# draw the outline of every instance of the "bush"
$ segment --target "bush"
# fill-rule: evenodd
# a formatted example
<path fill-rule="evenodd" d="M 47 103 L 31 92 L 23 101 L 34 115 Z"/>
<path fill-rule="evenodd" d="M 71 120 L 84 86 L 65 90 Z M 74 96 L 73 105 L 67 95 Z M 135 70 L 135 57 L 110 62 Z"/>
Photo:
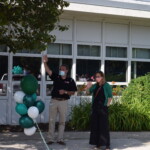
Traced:
<path fill-rule="evenodd" d="M 109 108 L 109 118 L 110 130 L 113 131 L 150 131 L 150 73 L 146 75 L 141 77 L 139 77 L 131 81 L 127 88 L 123 91 L 122 96 L 120 101 L 115 101 Z M 89 128 L 90 122 L 91 106 L 91 102 L 87 102 L 83 101 L 85 102 L 81 102 L 81 104 L 73 107 L 72 109 L 71 116 L 70 126 L 77 130 L 88 130 Z"/>
<path fill-rule="evenodd" d="M 89 130 L 90 119 L 91 109 L 91 102 L 89 101 L 82 101 L 80 104 L 72 107 L 72 110 L 70 116 L 71 114 L 71 121 L 69 122 L 69 126 L 74 129 L 77 130 Z"/>
<path fill-rule="evenodd" d="M 111 105 L 109 109 L 109 118 L 110 130 L 115 131 L 143 131 L 150 130 L 150 121 L 149 112 L 148 114 L 144 106 L 138 103 L 128 105 L 126 104 L 122 104 L 116 103 L 112 105 Z"/>
<path fill-rule="evenodd" d="M 150 74 L 147 74 L 147 75 L 140 77 L 137 78 L 132 80 L 128 86 L 129 87 L 125 89 L 122 95 L 122 99 L 121 99 L 123 103 L 129 104 L 138 103 L 142 103 L 149 112 L 150 110 Z"/>

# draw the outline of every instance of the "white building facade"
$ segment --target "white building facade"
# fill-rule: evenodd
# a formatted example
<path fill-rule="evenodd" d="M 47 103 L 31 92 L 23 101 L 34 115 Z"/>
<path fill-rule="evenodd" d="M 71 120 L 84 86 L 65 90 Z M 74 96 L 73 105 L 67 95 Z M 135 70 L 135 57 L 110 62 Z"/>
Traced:
<path fill-rule="evenodd" d="M 107 81 L 111 84 L 115 82 L 115 85 L 127 86 L 131 79 L 144 75 L 150 71 L 150 1 L 146 0 L 102 0 L 67 0 L 70 2 L 70 6 L 66 8 L 63 14 L 60 18 L 60 24 L 70 26 L 66 32 L 54 31 L 51 33 L 56 35 L 57 39 L 54 44 L 49 44 L 45 52 L 39 53 L 22 50 L 24 51 L 15 54 L 7 52 L 7 48 L 3 46 L 0 47 L 0 120 L 0 124 L 18 124 L 19 115 L 15 111 L 15 103 L 13 99 L 13 94 L 20 89 L 20 81 L 24 74 L 16 75 L 12 73 L 13 66 L 19 66 L 23 68 L 25 72 L 32 73 L 37 77 L 39 86 L 37 93 L 39 99 L 43 100 L 46 107 L 44 112 L 38 117 L 38 122 L 48 123 L 49 109 L 49 104 L 51 97 L 50 95 L 52 87 L 52 82 L 49 77 L 45 72 L 42 60 L 42 55 L 47 54 L 49 58 L 48 64 L 53 71 L 58 72 L 58 69 L 61 64 L 67 64 L 70 69 L 69 75 L 74 78 L 78 86 L 79 87 L 88 81 L 92 81 L 94 73 L 99 70 L 101 70 L 105 73 Z M 78 102 L 79 96 L 73 96 L 69 102 L 69 106 L 73 105 Z"/>

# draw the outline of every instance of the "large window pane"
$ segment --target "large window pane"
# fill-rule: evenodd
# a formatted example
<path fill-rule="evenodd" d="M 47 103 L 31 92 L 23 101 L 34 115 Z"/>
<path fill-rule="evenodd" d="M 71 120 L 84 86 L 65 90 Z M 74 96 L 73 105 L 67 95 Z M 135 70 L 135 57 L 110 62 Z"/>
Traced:
<path fill-rule="evenodd" d="M 59 67 L 63 64 L 68 66 L 69 68 L 68 75 L 71 76 L 72 62 L 72 60 L 71 59 L 67 59 L 55 58 L 49 58 L 48 63 L 48 65 L 53 72 L 58 73 L 59 73 Z M 46 80 L 51 80 L 48 74 L 46 76 Z"/>
<path fill-rule="evenodd" d="M 106 57 L 112 57 L 125 58 L 127 57 L 127 48 L 123 47 L 111 47 L 107 46 L 106 49 Z"/>
<path fill-rule="evenodd" d="M 121 82 L 125 82 L 126 80 L 126 76 L 127 62 L 121 61 L 106 61 L 105 64 L 105 70 L 106 80 L 109 81 Z"/>
<path fill-rule="evenodd" d="M 78 56 L 98 56 L 96 57 L 100 56 L 100 46 L 96 46 L 92 45 L 93 46 L 89 45 L 78 45 Z"/>
<path fill-rule="evenodd" d="M 53 90 L 53 85 L 51 84 L 47 84 L 46 87 L 46 96 L 51 96 L 52 88 Z"/>
<path fill-rule="evenodd" d="M 8 71 L 8 56 L 0 56 L 0 80 L 4 81 L 2 80 L 8 80 L 8 75 L 7 77 Z"/>
<path fill-rule="evenodd" d="M 93 81 L 93 76 L 96 72 L 97 71 L 101 70 L 100 69 L 101 64 L 100 66 L 100 60 L 79 60 L 81 59 L 77 60 L 77 73 L 76 78 L 77 76 L 77 81 Z"/>
<path fill-rule="evenodd" d="M 70 44 L 64 44 L 52 43 L 48 45 L 47 52 L 48 54 L 61 55 L 72 55 L 72 45 Z"/>
<path fill-rule="evenodd" d="M 72 47 L 71 46 L 73 45 L 69 44 L 62 44 L 62 55 L 72 55 Z"/>
<path fill-rule="evenodd" d="M 0 83 L 0 96 L 7 96 L 7 84 L 5 83 Z"/>
<path fill-rule="evenodd" d="M 139 58 L 144 59 L 150 59 L 150 49 L 137 48 L 133 48 L 132 55 L 133 58 L 138 58 L 141 59 Z"/>
<path fill-rule="evenodd" d="M 36 49 L 31 51 L 32 50 L 27 50 L 25 49 L 18 52 L 19 53 L 27 53 L 36 54 L 40 54 L 41 52 Z"/>
<path fill-rule="evenodd" d="M 149 71 L 150 73 L 150 62 L 132 62 L 132 71 L 131 69 L 132 74 L 132 78 L 136 78 L 140 76 L 142 76 L 148 73 Z"/>
<path fill-rule="evenodd" d="M 23 72 L 21 73 L 13 73 L 13 80 L 21 80 L 23 76 L 28 75 L 26 74 L 30 74 L 34 75 L 39 81 L 41 78 L 41 58 L 33 57 L 13 57 L 13 69 L 16 66 L 18 66 L 22 68 Z"/>

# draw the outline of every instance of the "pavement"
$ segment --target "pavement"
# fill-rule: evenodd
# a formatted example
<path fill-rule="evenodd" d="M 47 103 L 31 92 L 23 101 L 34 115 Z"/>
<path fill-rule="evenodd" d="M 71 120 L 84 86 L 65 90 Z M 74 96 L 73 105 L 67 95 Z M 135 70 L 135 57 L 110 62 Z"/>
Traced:
<path fill-rule="evenodd" d="M 43 142 L 39 132 L 37 132 L 32 136 L 28 137 L 30 136 L 23 135 L 25 134 L 21 132 L 10 132 L 6 133 L 0 133 L 0 150 L 48 150 L 48 149 Z M 150 150 L 150 132 L 110 132 L 111 142 L 111 150 Z M 88 132 L 65 132 L 65 140 L 67 145 L 65 146 L 58 145 L 57 143 L 53 143 L 55 144 L 49 146 L 49 150 L 92 150 L 93 148 L 94 147 L 88 144 L 89 140 L 89 137 L 90 133 Z M 46 140 L 46 135 L 47 135 L 44 131 L 43 135 L 45 138 Z"/>

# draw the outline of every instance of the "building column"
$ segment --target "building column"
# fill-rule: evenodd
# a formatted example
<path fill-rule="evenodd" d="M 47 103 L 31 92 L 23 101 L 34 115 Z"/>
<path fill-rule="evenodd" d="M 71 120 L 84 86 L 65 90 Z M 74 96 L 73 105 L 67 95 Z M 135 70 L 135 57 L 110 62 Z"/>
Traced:
<path fill-rule="evenodd" d="M 134 62 L 134 78 L 137 78 L 137 62 Z"/>
<path fill-rule="evenodd" d="M 105 49 L 105 23 L 106 22 L 102 21 L 102 35 L 101 33 L 102 41 L 101 54 L 101 59 L 102 57 L 101 62 L 101 72 L 102 70 L 105 74 L 105 52 L 106 54 Z"/>
<path fill-rule="evenodd" d="M 129 45 L 127 51 L 128 49 L 127 54 L 128 59 L 128 63 L 127 66 L 128 64 L 127 69 L 127 78 L 126 79 L 127 83 L 130 83 L 131 79 L 131 66 L 132 52 L 132 46 L 131 37 L 132 27 L 131 29 L 132 25 L 130 21 L 129 23 L 129 27 L 128 38 L 128 43 Z"/>
<path fill-rule="evenodd" d="M 41 99 L 46 105 L 46 98 L 45 100 L 46 94 L 46 73 L 43 61 L 42 62 L 42 57 L 41 59 L 41 80 L 40 89 L 41 95 Z M 41 113 L 40 118 L 40 122 L 45 122 L 45 113 Z M 41 53 L 43 58 L 44 54 L 45 56 L 47 54 L 47 50 L 46 50 Z"/>
<path fill-rule="evenodd" d="M 73 40 L 72 51 L 73 59 L 72 66 L 72 70 L 71 74 L 73 79 L 76 81 L 76 68 L 77 64 L 76 66 L 77 61 L 76 63 L 77 51 L 77 47 L 76 34 L 76 18 L 74 18 L 73 21 Z"/>
<path fill-rule="evenodd" d="M 8 88 L 7 86 L 8 91 L 8 95 L 7 108 L 7 114 L 6 112 L 7 118 L 7 124 L 11 125 L 12 123 L 12 108 L 13 110 L 12 106 L 13 94 L 12 76 L 13 61 L 13 58 L 12 53 L 9 53 L 8 56 Z"/>

